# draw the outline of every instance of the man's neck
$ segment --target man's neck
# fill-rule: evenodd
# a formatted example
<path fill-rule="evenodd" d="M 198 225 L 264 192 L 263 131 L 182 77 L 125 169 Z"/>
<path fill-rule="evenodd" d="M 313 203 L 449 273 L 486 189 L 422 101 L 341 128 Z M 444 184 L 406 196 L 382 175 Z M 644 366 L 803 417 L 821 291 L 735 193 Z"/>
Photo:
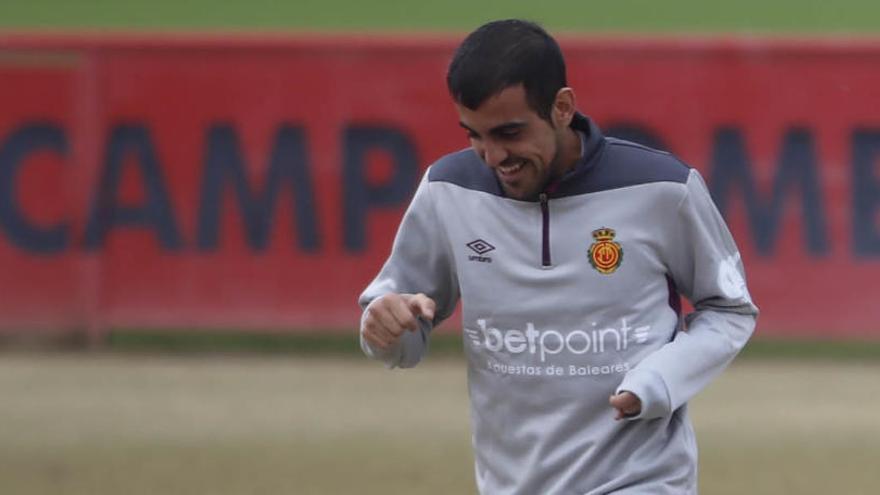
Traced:
<path fill-rule="evenodd" d="M 578 131 L 570 127 L 568 127 L 563 135 L 559 160 L 560 166 L 555 177 L 560 178 L 573 169 L 581 158 L 583 153 L 583 146 L 581 137 Z"/>

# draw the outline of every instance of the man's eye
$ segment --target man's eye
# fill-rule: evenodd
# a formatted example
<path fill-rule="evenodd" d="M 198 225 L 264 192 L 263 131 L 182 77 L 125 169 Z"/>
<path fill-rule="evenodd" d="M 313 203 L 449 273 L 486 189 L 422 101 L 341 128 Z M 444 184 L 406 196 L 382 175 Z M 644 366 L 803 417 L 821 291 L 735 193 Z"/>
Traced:
<path fill-rule="evenodd" d="M 479 135 L 473 132 L 469 131 L 468 133 L 467 131 L 467 137 L 470 139 L 479 139 Z"/>
<path fill-rule="evenodd" d="M 520 129 L 508 129 L 510 130 L 505 130 L 500 133 L 500 136 L 504 138 L 514 138 L 520 135 Z"/>

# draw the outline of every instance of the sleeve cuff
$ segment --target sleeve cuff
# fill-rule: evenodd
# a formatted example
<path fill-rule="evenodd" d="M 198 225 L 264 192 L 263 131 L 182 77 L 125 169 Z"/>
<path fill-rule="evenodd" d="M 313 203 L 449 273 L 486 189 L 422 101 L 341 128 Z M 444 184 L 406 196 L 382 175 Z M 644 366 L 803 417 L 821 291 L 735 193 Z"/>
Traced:
<path fill-rule="evenodd" d="M 671 414 L 671 402 L 667 387 L 661 376 L 654 371 L 636 369 L 627 373 L 616 391 L 617 394 L 627 391 L 637 396 L 641 402 L 641 410 L 639 414 L 624 417 L 628 420 L 645 419 L 652 419 L 666 416 Z"/>

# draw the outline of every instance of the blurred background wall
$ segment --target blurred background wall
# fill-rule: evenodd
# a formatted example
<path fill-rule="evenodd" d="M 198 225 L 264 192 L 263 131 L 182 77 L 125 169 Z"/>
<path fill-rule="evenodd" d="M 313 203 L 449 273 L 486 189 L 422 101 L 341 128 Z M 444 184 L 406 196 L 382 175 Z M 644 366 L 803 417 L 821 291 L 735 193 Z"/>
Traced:
<path fill-rule="evenodd" d="M 400 217 L 425 167 L 445 153 L 467 146 L 444 86 L 445 67 L 462 34 L 490 17 L 517 15 L 535 18 L 560 35 L 581 110 L 598 121 L 608 133 L 672 152 L 703 173 L 741 248 L 754 298 L 762 308 L 760 335 L 863 338 L 880 336 L 877 280 L 880 276 L 880 148 L 879 41 L 851 34 L 865 28 L 862 17 L 810 3 L 784 9 L 775 4 L 749 13 L 748 6 L 716 12 L 685 1 L 663 10 L 648 2 L 624 2 L 616 8 L 557 1 L 540 10 L 528 3 L 424 6 L 402 15 L 400 3 L 320 5 L 311 2 L 214 5 L 197 2 L 39 2 L 4 5 L 0 35 L 0 269 L 0 332 L 86 332 L 95 341 L 112 329 L 139 328 L 309 331 L 348 330 L 357 324 L 356 296 L 383 263 Z M 843 31 L 847 36 L 825 37 L 805 33 Z"/>

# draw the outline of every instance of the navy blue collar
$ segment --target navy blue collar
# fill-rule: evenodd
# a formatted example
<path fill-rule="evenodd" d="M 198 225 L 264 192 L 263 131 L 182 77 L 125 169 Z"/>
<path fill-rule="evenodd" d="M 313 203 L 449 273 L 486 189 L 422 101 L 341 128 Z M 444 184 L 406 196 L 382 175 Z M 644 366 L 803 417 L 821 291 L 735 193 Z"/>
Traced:
<path fill-rule="evenodd" d="M 571 169 L 566 172 L 562 177 L 553 181 L 544 188 L 544 192 L 551 198 L 563 197 L 575 193 L 582 188 L 577 185 L 580 180 L 594 168 L 600 157 L 605 144 L 605 138 L 598 126 L 588 117 L 580 113 L 576 113 L 570 125 L 580 136 L 582 149 L 580 158 Z"/>

